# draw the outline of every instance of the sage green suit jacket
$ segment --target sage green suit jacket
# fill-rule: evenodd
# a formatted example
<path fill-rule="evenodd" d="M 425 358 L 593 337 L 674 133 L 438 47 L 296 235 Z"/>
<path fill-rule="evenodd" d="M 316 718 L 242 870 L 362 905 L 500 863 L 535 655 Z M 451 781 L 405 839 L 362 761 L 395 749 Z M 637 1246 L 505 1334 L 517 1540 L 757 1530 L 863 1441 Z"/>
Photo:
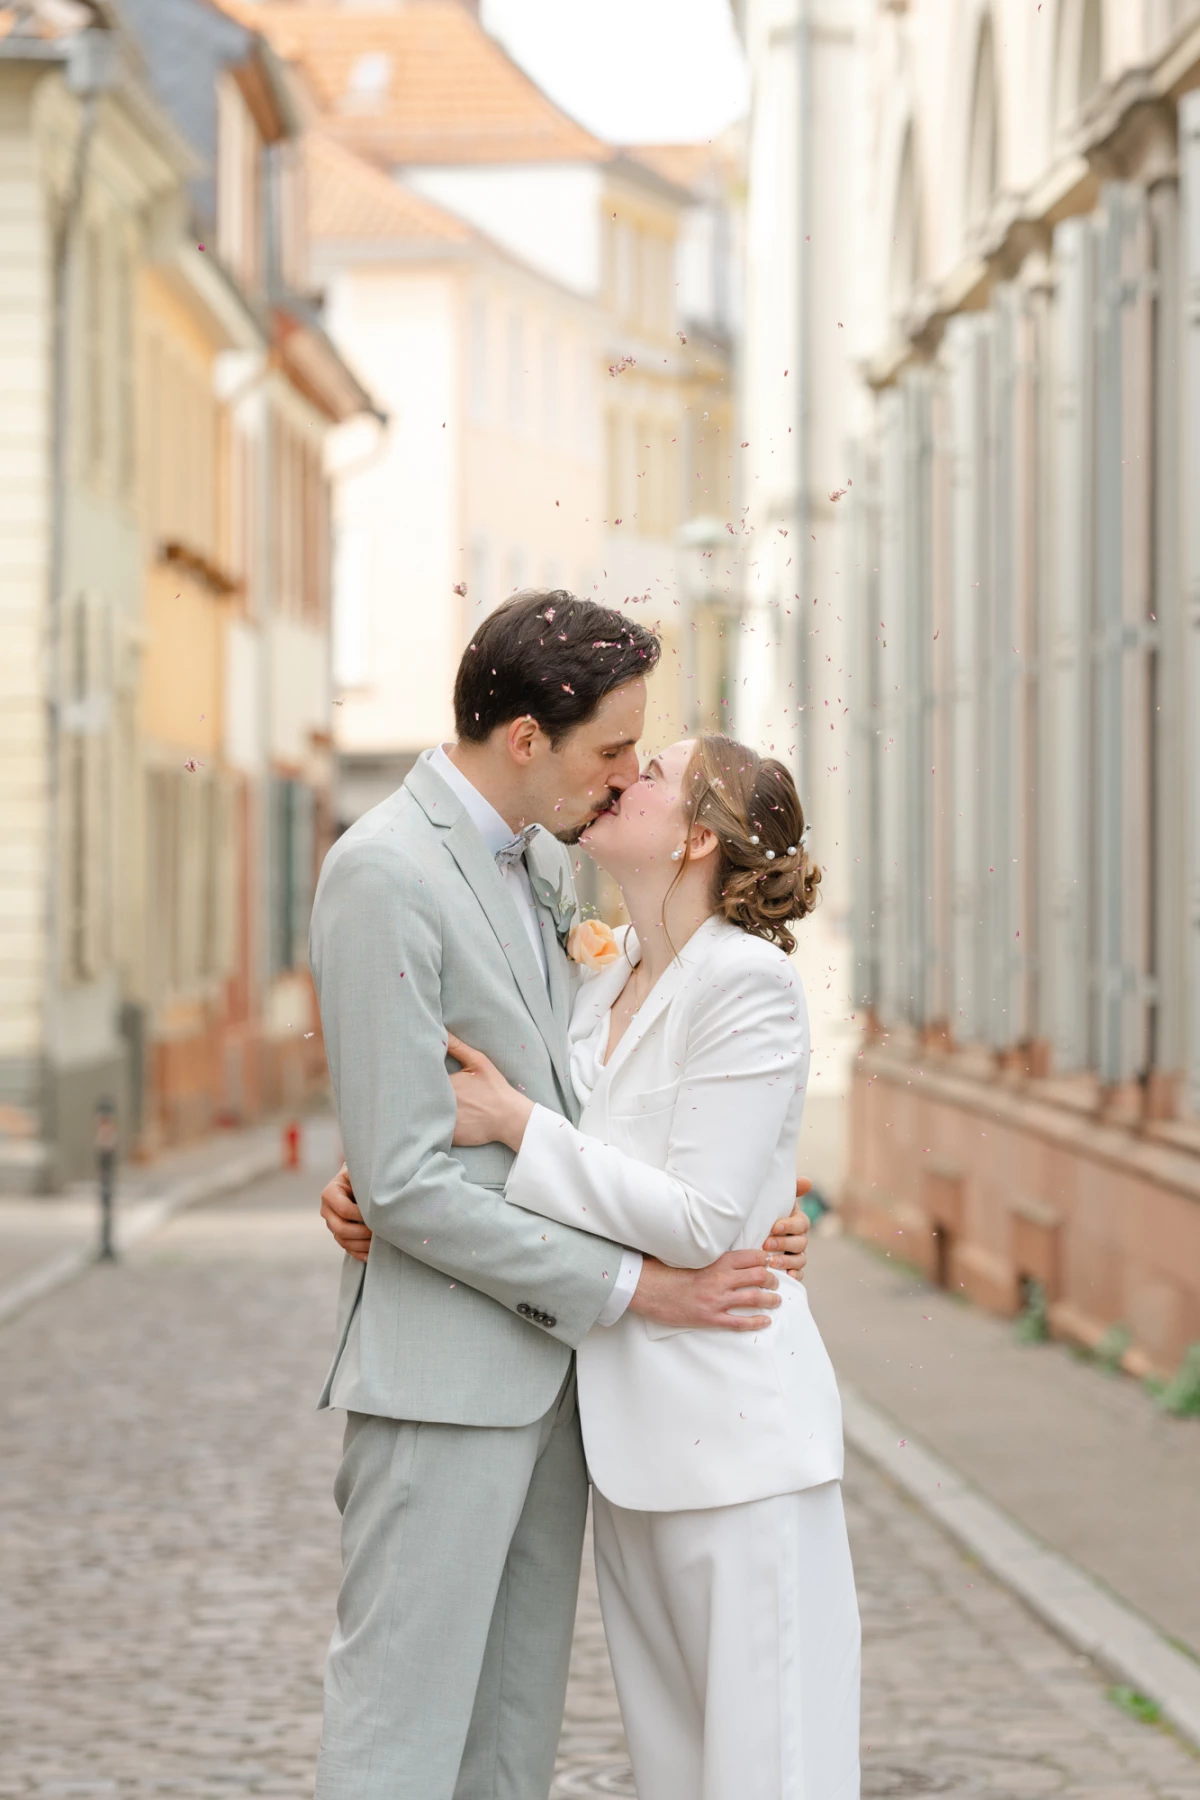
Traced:
<path fill-rule="evenodd" d="M 422 756 L 401 788 L 360 820 L 329 850 L 318 882 L 310 933 L 310 956 L 350 1177 L 373 1240 L 367 1265 L 346 1258 L 340 1292 L 336 1355 L 320 1401 L 325 1406 L 357 1306 L 356 1357 L 348 1393 L 338 1396 L 351 1410 L 398 1419 L 492 1426 L 528 1425 L 551 1407 L 577 1346 L 602 1309 L 620 1267 L 621 1247 L 507 1204 L 502 1193 L 513 1154 L 503 1145 L 452 1148 L 455 1106 L 445 1045 L 447 1028 L 485 1054 L 537 1103 L 576 1119 L 566 1053 L 573 971 L 558 938 L 574 899 L 568 854 L 549 833 L 538 831 L 526 858 L 544 932 L 549 984 L 495 861 L 459 801 Z"/>

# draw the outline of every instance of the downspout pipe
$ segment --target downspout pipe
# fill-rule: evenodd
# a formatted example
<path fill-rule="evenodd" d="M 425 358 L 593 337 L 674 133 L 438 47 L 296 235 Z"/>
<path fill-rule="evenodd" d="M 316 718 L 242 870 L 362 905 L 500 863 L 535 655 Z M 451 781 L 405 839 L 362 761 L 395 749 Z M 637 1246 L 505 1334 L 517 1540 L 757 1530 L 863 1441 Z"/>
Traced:
<path fill-rule="evenodd" d="M 69 414 L 69 356 L 73 250 L 86 189 L 87 176 L 101 98 L 116 82 L 118 42 L 114 31 L 92 27 L 71 41 L 66 60 L 66 85 L 82 101 L 67 193 L 53 234 L 51 275 L 53 299 L 51 361 L 52 405 L 45 688 L 47 777 L 45 902 L 44 909 L 45 947 L 42 1137 L 48 1149 L 58 1144 L 57 1096 L 51 1070 L 59 990 L 61 838 L 61 676 L 63 611 L 68 517 L 67 484 Z"/>
<path fill-rule="evenodd" d="M 808 335 L 810 314 L 808 245 L 810 205 L 809 186 L 810 138 L 811 39 L 810 0 L 796 0 L 795 31 L 796 79 L 796 167 L 797 189 L 796 230 L 796 326 L 795 515 L 797 551 L 797 587 L 801 595 L 795 676 L 798 705 L 797 757 L 799 786 L 807 807 L 811 805 L 812 740 L 810 676 L 811 672 L 808 583 L 810 574 L 808 480 L 809 449 L 807 431 L 810 408 L 808 385 L 810 361 Z"/>

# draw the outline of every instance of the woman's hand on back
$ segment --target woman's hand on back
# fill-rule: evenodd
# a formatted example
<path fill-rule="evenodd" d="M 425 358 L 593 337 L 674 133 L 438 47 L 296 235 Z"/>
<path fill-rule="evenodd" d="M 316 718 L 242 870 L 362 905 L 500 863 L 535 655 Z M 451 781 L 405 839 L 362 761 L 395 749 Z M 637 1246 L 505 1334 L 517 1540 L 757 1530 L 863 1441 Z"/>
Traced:
<path fill-rule="evenodd" d="M 361 1212 L 355 1200 L 347 1168 L 344 1162 L 338 1173 L 324 1188 L 321 1195 L 321 1215 L 327 1227 L 342 1250 L 361 1262 L 367 1261 L 372 1233 L 363 1220 Z"/>
<path fill-rule="evenodd" d="M 476 1146 L 496 1142 L 504 1143 L 515 1152 L 519 1151 L 529 1117 L 533 1110 L 533 1102 L 511 1085 L 490 1060 L 448 1032 L 447 1050 L 463 1067 L 450 1078 L 457 1105 L 457 1119 L 452 1141 L 458 1146 Z"/>
<path fill-rule="evenodd" d="M 782 1270 L 798 1282 L 804 1279 L 810 1222 L 799 1202 L 812 1188 L 812 1182 L 804 1177 L 796 1180 L 796 1204 L 792 1213 L 775 1221 L 763 1245 L 771 1267 Z"/>
<path fill-rule="evenodd" d="M 362 1262 L 367 1262 L 372 1233 L 365 1223 L 354 1196 L 346 1164 L 321 1192 L 321 1216 L 341 1250 Z M 454 1142 L 483 1142 L 500 1141 L 491 1125 L 490 1107 L 498 1102 L 501 1114 L 510 1109 L 514 1100 L 524 1104 L 526 1121 L 532 1104 L 511 1087 L 493 1066 L 464 1045 L 458 1045 L 476 1060 L 476 1074 L 485 1063 L 483 1083 L 464 1089 L 469 1129 L 476 1127 L 486 1135 L 460 1139 L 464 1111 L 461 1105 Z M 769 1265 L 802 1282 L 806 1265 L 809 1221 L 798 1202 L 813 1184 L 802 1178 L 796 1182 L 797 1206 L 792 1213 L 776 1221 L 763 1245 Z M 506 1090 L 508 1098 L 500 1095 L 486 1071 Z M 463 1079 L 457 1075 L 452 1078 L 452 1085 Z M 458 1051 L 451 1050 L 459 1061 Z"/>

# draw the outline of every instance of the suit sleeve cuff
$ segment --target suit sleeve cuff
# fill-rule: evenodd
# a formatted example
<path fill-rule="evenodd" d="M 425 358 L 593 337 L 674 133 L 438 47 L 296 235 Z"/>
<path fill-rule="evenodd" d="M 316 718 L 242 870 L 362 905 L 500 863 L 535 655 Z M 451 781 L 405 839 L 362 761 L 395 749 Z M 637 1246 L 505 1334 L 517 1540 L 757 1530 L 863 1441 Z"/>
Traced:
<path fill-rule="evenodd" d="M 635 1250 L 625 1249 L 622 1254 L 622 1262 L 612 1289 L 596 1321 L 598 1325 L 606 1327 L 613 1325 L 623 1316 L 627 1309 L 639 1282 L 643 1264 L 642 1254 Z"/>

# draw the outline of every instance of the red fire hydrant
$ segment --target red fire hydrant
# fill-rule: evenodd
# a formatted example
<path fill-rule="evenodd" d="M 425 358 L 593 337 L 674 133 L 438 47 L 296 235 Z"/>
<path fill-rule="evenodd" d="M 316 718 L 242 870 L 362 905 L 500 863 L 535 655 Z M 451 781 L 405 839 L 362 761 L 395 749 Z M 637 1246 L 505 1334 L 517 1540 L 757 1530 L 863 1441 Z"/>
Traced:
<path fill-rule="evenodd" d="M 301 1129 L 298 1122 L 293 1121 L 284 1126 L 283 1139 L 283 1168 L 290 1170 L 298 1170 L 301 1166 Z"/>

